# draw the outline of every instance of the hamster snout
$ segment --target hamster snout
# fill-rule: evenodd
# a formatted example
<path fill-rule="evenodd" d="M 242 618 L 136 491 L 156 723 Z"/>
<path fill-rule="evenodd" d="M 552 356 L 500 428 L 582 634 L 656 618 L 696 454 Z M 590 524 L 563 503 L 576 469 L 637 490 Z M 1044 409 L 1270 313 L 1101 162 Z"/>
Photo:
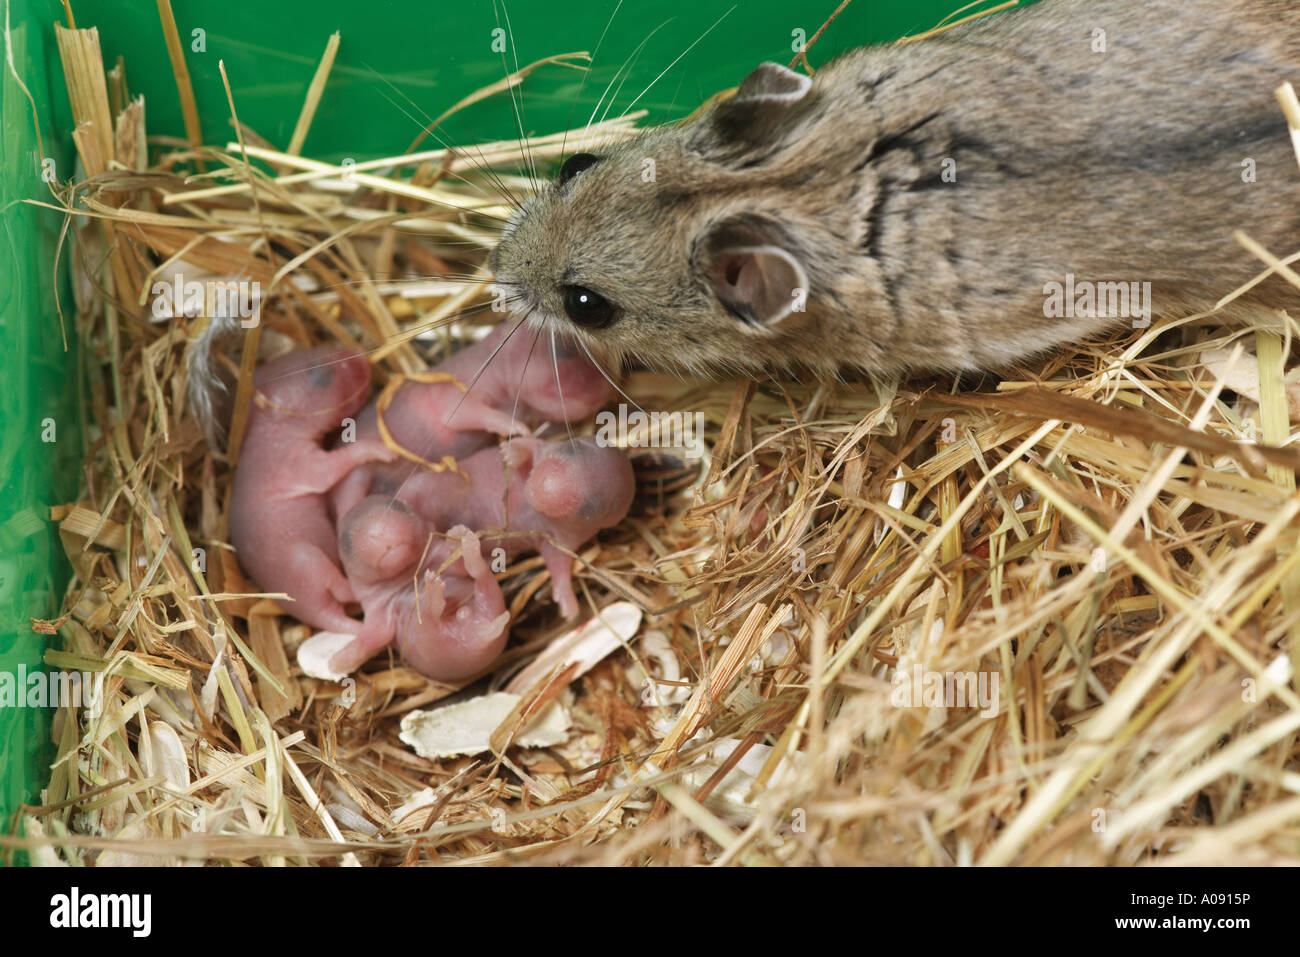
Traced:
<path fill-rule="evenodd" d="M 596 154 L 576 153 L 511 222 L 489 261 L 512 309 L 539 328 L 568 332 L 607 364 L 632 356 L 648 364 L 699 373 L 808 368 L 827 375 L 848 367 L 884 372 L 993 368 L 1108 328 L 1206 309 L 1265 269 L 1231 237 L 1238 227 L 1283 256 L 1300 235 L 1300 173 L 1273 90 L 1285 80 L 1300 81 L 1300 7 L 1271 0 L 1042 0 L 912 44 L 855 50 L 805 77 L 774 64 L 760 65 L 733 94 L 688 123 L 657 129 Z M 1260 282 L 1222 314 L 1295 305 L 1296 292 L 1276 277 Z M 1136 291 L 1141 298 L 1063 309 L 1051 291 L 1079 284 Z"/>

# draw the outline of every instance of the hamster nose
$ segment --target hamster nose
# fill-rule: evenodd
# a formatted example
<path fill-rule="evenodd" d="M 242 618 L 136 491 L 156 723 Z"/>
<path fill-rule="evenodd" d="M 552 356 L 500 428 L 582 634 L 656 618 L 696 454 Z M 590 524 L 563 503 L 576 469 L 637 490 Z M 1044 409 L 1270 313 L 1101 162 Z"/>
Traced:
<path fill-rule="evenodd" d="M 532 286 L 499 273 L 495 282 L 490 289 L 490 294 L 495 298 L 503 300 L 507 307 L 507 311 L 518 314 L 536 309 L 540 303 L 540 297 Z"/>

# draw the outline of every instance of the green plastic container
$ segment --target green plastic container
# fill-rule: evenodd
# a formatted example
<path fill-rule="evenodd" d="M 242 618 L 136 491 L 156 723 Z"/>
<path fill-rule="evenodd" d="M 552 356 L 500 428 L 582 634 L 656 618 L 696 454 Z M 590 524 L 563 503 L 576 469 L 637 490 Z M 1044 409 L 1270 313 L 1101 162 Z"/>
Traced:
<path fill-rule="evenodd" d="M 837 2 L 797 8 L 785 1 L 587 0 L 583 2 L 458 0 L 437 4 L 390 0 L 366 3 L 295 0 L 249 4 L 172 0 L 207 143 L 224 143 L 233 133 L 217 63 L 224 62 L 241 121 L 278 147 L 286 146 L 329 34 L 340 31 L 340 50 L 303 153 L 334 161 L 391 155 L 403 151 L 431 117 L 516 68 L 558 53 L 596 51 L 591 73 L 550 65 L 531 73 L 519 93 L 524 131 L 543 134 L 586 122 L 612 82 L 616 90 L 608 115 L 645 107 L 651 123 L 682 117 L 718 90 L 734 86 L 763 59 L 789 63 L 798 40 L 811 37 Z M 40 161 L 51 158 L 60 181 L 72 177 L 71 115 L 52 27 L 64 17 L 62 5 L 51 0 L 8 0 L 10 45 L 21 86 L 6 66 L 0 84 L 0 357 L 5 384 L 0 423 L 0 674 L 39 668 L 50 638 L 32 632 L 31 620 L 56 617 L 69 574 L 48 507 L 76 499 L 82 485 L 81 396 L 66 249 L 55 266 L 62 216 L 22 202 L 50 198 Z M 148 133 L 184 136 L 180 105 L 154 0 L 72 0 L 78 27 L 98 27 L 107 66 L 124 57 L 129 91 L 145 96 Z M 49 773 L 51 708 L 0 708 L 0 820 L 6 829 L 18 804 L 37 801 Z M 926 29 L 963 4 L 958 0 L 854 0 L 808 54 L 814 66 L 847 49 Z M 461 111 L 439 131 L 452 145 L 517 136 L 519 125 L 508 94 Z M 56 287 L 64 310 L 65 349 L 55 302 Z M 614 82 L 626 62 L 626 79 Z"/>

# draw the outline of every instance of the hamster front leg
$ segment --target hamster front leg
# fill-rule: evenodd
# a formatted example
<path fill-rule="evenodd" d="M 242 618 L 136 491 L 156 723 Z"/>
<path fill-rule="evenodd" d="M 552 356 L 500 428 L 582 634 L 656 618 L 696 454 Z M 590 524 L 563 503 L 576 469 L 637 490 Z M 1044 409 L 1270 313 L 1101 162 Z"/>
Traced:
<path fill-rule="evenodd" d="M 503 409 L 497 408 L 483 400 L 476 400 L 471 396 L 448 413 L 443 421 L 450 428 L 454 428 L 459 431 L 480 431 L 499 436 L 521 436 L 529 434 L 530 430 L 526 423 L 517 415 Z"/>

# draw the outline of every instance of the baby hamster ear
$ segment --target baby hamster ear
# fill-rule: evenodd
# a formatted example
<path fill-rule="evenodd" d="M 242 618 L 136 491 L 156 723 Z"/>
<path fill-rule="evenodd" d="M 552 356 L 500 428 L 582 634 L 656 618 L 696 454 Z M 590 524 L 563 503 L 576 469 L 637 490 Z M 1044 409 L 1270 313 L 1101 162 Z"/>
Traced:
<path fill-rule="evenodd" d="M 748 218 L 738 222 L 729 222 L 713 227 L 702 244 L 701 267 L 707 282 L 723 306 L 734 315 L 752 326 L 774 327 L 796 310 L 802 311 L 808 295 L 809 282 L 806 270 L 784 240 L 783 232 L 772 224 Z"/>
<path fill-rule="evenodd" d="M 733 96 L 717 104 L 702 117 L 698 134 L 692 139 L 691 146 L 703 152 L 758 145 L 768 141 L 806 98 L 811 86 L 811 79 L 772 62 L 760 64 L 741 84 Z"/>

